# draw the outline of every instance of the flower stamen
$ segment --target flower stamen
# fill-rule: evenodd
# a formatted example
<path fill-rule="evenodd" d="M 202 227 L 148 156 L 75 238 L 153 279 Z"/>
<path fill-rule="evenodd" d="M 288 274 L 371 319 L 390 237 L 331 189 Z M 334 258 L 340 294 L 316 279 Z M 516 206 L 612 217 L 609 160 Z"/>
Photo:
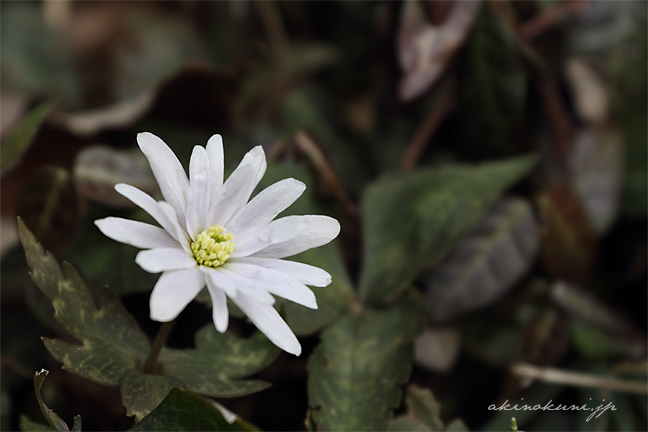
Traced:
<path fill-rule="evenodd" d="M 192 242 L 190 246 L 195 259 L 198 264 L 210 267 L 218 267 L 225 263 L 229 258 L 234 249 L 233 235 L 226 232 L 224 228 L 219 225 L 215 225 L 197 235 L 194 242 Z"/>

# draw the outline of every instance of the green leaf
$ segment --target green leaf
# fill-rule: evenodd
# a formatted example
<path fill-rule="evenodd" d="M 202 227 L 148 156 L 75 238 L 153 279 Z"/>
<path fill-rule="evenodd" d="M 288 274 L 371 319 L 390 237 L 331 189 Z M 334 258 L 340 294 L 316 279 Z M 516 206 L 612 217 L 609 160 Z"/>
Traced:
<path fill-rule="evenodd" d="M 34 237 L 19 219 L 20 234 L 33 280 L 51 301 L 55 309 L 55 319 L 72 335 L 84 344 L 78 345 L 47 338 L 43 339 L 47 348 L 57 360 L 61 361 L 69 371 L 85 377 L 102 384 L 117 386 L 127 371 L 138 367 L 147 356 L 150 343 L 131 315 L 125 310 L 117 297 L 109 290 L 104 290 L 98 309 L 88 290 L 78 274 L 69 263 L 65 263 L 63 273 L 50 253 L 45 253 Z"/>
<path fill-rule="evenodd" d="M 196 349 L 190 350 L 163 349 L 154 370 L 155 375 L 145 375 L 139 371 L 148 355 L 150 347 L 149 341 L 132 316 L 126 311 L 116 295 L 108 289 L 104 290 L 97 308 L 91 294 L 72 266 L 65 262 L 62 273 L 51 253 L 46 254 L 23 223 L 19 220 L 20 235 L 32 273 L 32 278 L 53 304 L 56 318 L 70 334 L 83 343 L 78 345 L 55 339 L 43 338 L 46 347 L 55 358 L 63 363 L 65 369 L 102 384 L 121 387 L 122 401 L 126 406 L 127 414 L 142 418 L 158 405 L 173 387 L 182 387 L 211 396 L 230 397 L 244 395 L 264 389 L 269 384 L 254 380 L 233 381 L 233 379 L 252 374 L 268 365 L 277 355 L 278 349 L 259 333 L 246 340 L 238 339 L 230 334 L 220 335 L 211 323 L 199 331 L 196 337 Z"/>
<path fill-rule="evenodd" d="M 386 310 L 367 309 L 356 315 L 348 315 L 339 319 L 325 329 L 321 335 L 322 343 L 311 356 L 308 366 L 310 376 L 308 390 L 312 415 L 320 430 L 385 430 L 392 415 L 392 410 L 399 404 L 401 391 L 398 386 L 408 380 L 414 355 L 414 339 L 422 331 L 423 301 L 415 291 L 409 296 Z"/>
<path fill-rule="evenodd" d="M 41 392 L 42 385 L 45 377 L 50 372 L 44 369 L 35 373 L 34 381 L 34 385 L 37 401 L 44 416 L 53 430 L 59 431 L 70 432 L 70 430 L 65 422 L 44 403 L 42 399 Z M 73 431 L 81 430 L 81 420 L 80 416 L 76 416 L 74 419 Z M 39 425 L 31 421 L 31 427 Z M 22 425 L 22 418 L 21 423 Z"/>
<path fill-rule="evenodd" d="M 54 105 L 54 101 L 49 101 L 41 104 L 27 114 L 5 139 L 0 147 L 0 174 L 3 174 L 19 162 L 33 140 L 43 122 L 47 117 Z"/>
<path fill-rule="evenodd" d="M 268 366 L 278 355 L 279 351 L 265 336 L 258 332 L 248 339 L 238 339 L 230 333 L 221 334 L 216 331 L 214 325 L 210 323 L 201 329 L 196 336 L 196 350 L 179 350 L 164 348 L 159 356 L 159 365 L 165 374 L 178 378 L 182 381 L 187 389 L 205 395 L 219 397 L 229 397 L 240 396 L 260 391 L 268 387 L 268 383 L 255 380 L 231 380 L 250 375 Z"/>
<path fill-rule="evenodd" d="M 362 200 L 364 251 L 363 269 L 360 279 L 360 294 L 370 304 L 384 304 L 390 301 L 419 275 L 422 270 L 437 263 L 464 235 L 477 225 L 481 218 L 502 192 L 524 176 L 535 163 L 536 157 L 527 156 L 473 166 L 461 165 L 447 165 L 394 176 L 385 176 L 369 187 Z"/>
<path fill-rule="evenodd" d="M 17 203 L 17 214 L 23 219 L 24 223 L 32 229 L 36 237 L 45 248 L 50 249 L 57 248 L 69 241 L 76 230 L 80 216 L 80 203 L 70 173 L 67 169 L 57 166 L 51 165 L 42 167 L 31 173 L 21 190 Z"/>
<path fill-rule="evenodd" d="M 182 389 L 174 388 L 159 406 L 128 431 L 253 431 L 257 429 L 238 418 L 216 403 Z"/>
<path fill-rule="evenodd" d="M 408 410 L 407 414 L 401 416 L 394 419 L 390 424 L 388 430 L 391 431 L 446 431 L 445 427 L 440 417 L 441 409 L 440 405 L 429 389 L 422 389 L 412 385 L 407 389 L 406 403 Z"/>

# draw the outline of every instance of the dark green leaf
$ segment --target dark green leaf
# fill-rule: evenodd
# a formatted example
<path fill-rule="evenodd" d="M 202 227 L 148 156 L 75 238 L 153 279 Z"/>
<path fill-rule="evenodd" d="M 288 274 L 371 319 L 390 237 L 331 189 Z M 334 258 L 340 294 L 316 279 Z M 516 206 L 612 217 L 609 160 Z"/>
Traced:
<path fill-rule="evenodd" d="M 440 417 L 441 411 L 440 405 L 429 389 L 422 389 L 412 385 L 407 389 L 406 403 L 408 410 L 407 414 L 394 419 L 389 426 L 389 431 L 446 431 L 445 427 Z"/>
<path fill-rule="evenodd" d="M 269 387 L 267 383 L 255 380 L 236 381 L 231 379 L 247 376 L 254 373 L 266 367 L 275 359 L 280 351 L 259 332 L 247 339 L 238 339 L 230 333 L 221 334 L 216 331 L 214 325 L 210 323 L 200 330 L 196 336 L 196 350 L 179 350 L 164 348 L 159 356 L 159 364 L 164 374 L 179 378 L 187 389 L 205 395 L 220 397 L 228 397 L 239 396 L 259 391 Z"/>
<path fill-rule="evenodd" d="M 3 174 L 13 166 L 18 163 L 36 135 L 41 125 L 48 115 L 54 105 L 54 101 L 50 101 L 41 104 L 35 108 L 25 116 L 5 139 L 0 147 L 0 174 Z"/>
<path fill-rule="evenodd" d="M 535 162 L 535 157 L 530 156 L 487 163 L 476 166 L 450 165 L 385 177 L 370 186 L 362 199 L 364 250 L 363 268 L 360 280 L 360 293 L 370 304 L 386 304 L 406 287 L 427 267 L 435 264 L 470 230 L 475 227 L 481 218 L 502 192 L 525 175 Z"/>
<path fill-rule="evenodd" d="M 252 431 L 256 429 L 229 412 L 222 413 L 224 409 L 215 403 L 185 390 L 173 388 L 161 404 L 133 427 L 128 431 Z"/>
<path fill-rule="evenodd" d="M 127 407 L 126 414 L 129 416 L 135 416 L 136 420 L 140 420 L 157 407 L 169 393 L 172 388 L 177 387 L 184 387 L 182 382 L 176 378 L 169 376 L 153 375 L 145 374 L 137 370 L 131 370 L 126 373 L 121 382 L 120 388 L 122 399 L 122 403 Z"/>
<path fill-rule="evenodd" d="M 464 51 L 458 63 L 458 80 L 459 98 L 458 109 L 464 121 L 470 121 L 471 127 L 460 128 L 460 133 L 466 134 L 466 138 L 480 147 L 486 146 L 501 154 L 509 153 L 520 147 L 517 140 L 523 115 L 527 89 L 527 80 L 524 67 L 517 47 L 516 36 L 509 25 L 490 7 L 482 7 L 473 27 L 472 32 Z"/>
<path fill-rule="evenodd" d="M 310 376 L 308 390 L 312 415 L 320 430 L 386 430 L 393 410 L 399 404 L 401 391 L 398 386 L 406 382 L 409 376 L 414 355 L 413 341 L 422 329 L 422 317 L 424 309 L 420 296 L 413 293 L 387 310 L 366 309 L 358 314 L 343 316 L 325 329 L 321 336 L 322 342 L 310 358 L 308 368 Z"/>
<path fill-rule="evenodd" d="M 246 340 L 237 339 L 230 334 L 219 335 L 211 323 L 200 331 L 196 338 L 196 349 L 190 350 L 163 349 L 155 370 L 156 375 L 145 375 L 139 371 L 148 355 L 150 343 L 133 318 L 124 308 L 116 295 L 108 289 L 104 290 L 97 309 L 91 294 L 71 265 L 65 262 L 63 274 L 51 254 L 45 254 L 25 225 L 19 219 L 19 228 L 28 263 L 32 269 L 32 278 L 54 305 L 56 318 L 70 334 L 81 341 L 82 345 L 72 344 L 56 339 L 43 338 L 46 347 L 55 358 L 63 363 L 67 370 L 102 384 L 121 387 L 122 399 L 127 408 L 127 413 L 140 418 L 147 414 L 161 402 L 171 388 L 180 386 L 209 395 L 228 397 L 243 395 L 265 389 L 269 384 L 259 381 L 233 381 L 232 378 L 239 378 L 256 372 L 270 363 L 277 355 L 278 349 L 259 333 Z"/>
<path fill-rule="evenodd" d="M 33 280 L 51 301 L 56 311 L 55 316 L 68 332 L 84 344 L 76 345 L 61 341 L 44 338 L 45 345 L 55 358 L 64 363 L 68 370 L 102 384 L 117 386 L 127 371 L 138 367 L 149 352 L 149 342 L 131 315 L 124 309 L 119 300 L 112 292 L 105 290 L 98 309 L 85 285 L 71 265 L 64 263 L 64 273 L 60 269 L 52 255 L 45 252 L 20 219 L 19 222 L 20 234 Z"/>
<path fill-rule="evenodd" d="M 518 198 L 506 198 L 499 201 L 472 232 L 462 240 L 436 268 L 432 270 L 427 278 L 427 298 L 430 319 L 437 321 L 451 319 L 476 309 L 484 307 L 493 302 L 507 291 L 528 271 L 537 255 L 540 241 L 539 227 L 528 202 Z"/>
<path fill-rule="evenodd" d="M 80 215 L 80 209 L 79 200 L 70 173 L 64 168 L 56 166 L 45 166 L 32 173 L 20 192 L 17 204 L 17 213 L 23 220 L 26 225 L 32 229 L 37 239 L 48 249 L 56 248 L 69 241 L 76 229 Z"/>

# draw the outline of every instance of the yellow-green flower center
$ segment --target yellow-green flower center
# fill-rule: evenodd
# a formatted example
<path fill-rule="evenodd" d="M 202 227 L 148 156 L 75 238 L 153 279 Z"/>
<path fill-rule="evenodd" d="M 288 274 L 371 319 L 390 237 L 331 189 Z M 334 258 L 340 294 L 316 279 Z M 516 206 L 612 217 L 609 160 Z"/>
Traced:
<path fill-rule="evenodd" d="M 191 243 L 191 247 L 194 257 L 198 264 L 210 267 L 218 267 L 225 263 L 229 258 L 234 249 L 233 235 L 226 232 L 224 228 L 219 225 L 215 225 L 197 235 L 195 241 Z"/>

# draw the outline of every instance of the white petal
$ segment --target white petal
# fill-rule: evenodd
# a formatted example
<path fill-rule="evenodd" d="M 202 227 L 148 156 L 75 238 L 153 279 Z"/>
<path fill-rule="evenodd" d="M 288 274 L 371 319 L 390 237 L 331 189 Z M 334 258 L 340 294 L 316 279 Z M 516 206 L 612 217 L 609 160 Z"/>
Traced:
<path fill-rule="evenodd" d="M 222 290 L 232 299 L 238 296 L 239 292 L 243 292 L 260 302 L 271 305 L 275 303 L 275 299 L 256 281 L 252 280 L 244 275 L 238 274 L 221 266 L 222 267 L 213 268 L 204 266 L 200 266 L 200 270 L 204 273 L 214 286 Z"/>
<path fill-rule="evenodd" d="M 184 226 L 185 211 L 187 200 L 187 196 L 189 189 L 189 183 L 185 172 L 181 164 L 171 149 L 159 137 L 147 132 L 137 134 L 137 141 L 140 148 L 148 160 L 154 175 L 162 193 L 164 199 L 172 205 L 176 212 L 178 217 Z"/>
<path fill-rule="evenodd" d="M 241 209 L 231 220 L 226 227 L 227 231 L 233 234 L 235 238 L 239 237 L 244 238 L 249 235 L 253 235 L 262 229 L 280 213 L 292 204 L 296 200 L 300 197 L 306 188 L 304 183 L 295 179 L 289 178 L 275 183 L 262 191 Z"/>
<path fill-rule="evenodd" d="M 273 306 L 258 303 L 245 294 L 241 293 L 236 299 L 233 299 L 234 303 L 241 309 L 254 324 L 270 341 L 283 350 L 297 356 L 301 355 L 301 347 L 295 335 Z"/>
<path fill-rule="evenodd" d="M 195 146 L 192 153 L 190 163 L 190 180 L 191 196 L 189 205 L 187 209 L 187 230 L 192 239 L 206 228 L 205 224 L 209 211 L 211 191 L 210 182 L 210 169 L 207 151 L 202 146 Z"/>
<path fill-rule="evenodd" d="M 256 236 L 251 237 L 241 244 L 235 243 L 235 249 L 231 256 L 231 258 L 249 256 L 271 258 L 282 258 L 295 255 L 309 249 L 321 246 L 330 242 L 339 234 L 340 226 L 338 221 L 328 216 L 311 215 L 303 216 L 289 216 L 271 222 Z"/>
<path fill-rule="evenodd" d="M 103 219 L 95 220 L 95 224 L 103 234 L 110 238 L 120 242 L 144 249 L 166 247 L 179 247 L 178 242 L 173 238 L 164 230 L 156 226 L 137 221 L 113 217 L 108 217 Z"/>
<path fill-rule="evenodd" d="M 224 292 L 212 284 L 211 279 L 207 277 L 207 286 L 212 302 L 212 317 L 215 327 L 220 333 L 224 333 L 228 327 L 229 316 L 228 313 L 227 299 Z"/>
<path fill-rule="evenodd" d="M 179 242 L 184 238 L 178 236 L 172 220 L 177 220 L 174 210 L 171 219 L 162 209 L 159 203 L 150 196 L 137 188 L 130 185 L 122 183 L 115 185 L 115 190 L 151 215 L 167 232 Z"/>
<path fill-rule="evenodd" d="M 222 188 L 218 202 L 213 205 L 210 214 L 209 224 L 214 225 L 218 224 L 224 226 L 228 223 L 232 216 L 238 212 L 247 202 L 252 193 L 265 172 L 266 166 L 265 155 L 261 146 L 257 146 L 248 152 L 239 165 L 225 182 Z"/>
<path fill-rule="evenodd" d="M 187 253 L 191 253 L 190 248 L 190 242 L 188 234 L 175 217 L 176 213 L 172 206 L 165 202 L 161 201 L 158 202 L 158 206 L 169 222 L 170 224 L 170 229 L 174 236 L 178 241 L 181 246 Z"/>
<path fill-rule="evenodd" d="M 224 170 L 224 164 L 223 143 L 221 135 L 215 133 L 208 141 L 206 149 L 210 168 L 210 183 L 212 187 L 212 191 L 210 197 L 210 206 L 215 203 L 223 184 Z"/>
<path fill-rule="evenodd" d="M 176 244 L 176 247 L 170 248 L 159 248 L 142 251 L 137 254 L 135 262 L 146 271 L 152 273 L 159 273 L 165 271 L 190 268 L 198 266 L 194 258 Z"/>
<path fill-rule="evenodd" d="M 197 268 L 165 271 L 159 279 L 153 289 L 150 300 L 150 318 L 156 321 L 167 322 L 176 318 L 180 313 L 198 294 L 205 285 L 205 277 Z"/>
<path fill-rule="evenodd" d="M 252 264 L 282 272 L 288 274 L 304 284 L 319 287 L 326 287 L 331 283 L 332 279 L 331 275 L 324 270 L 314 266 L 298 262 L 271 258 L 244 257 L 240 258 L 232 258 L 229 262 L 236 263 L 245 263 Z"/>
<path fill-rule="evenodd" d="M 273 294 L 312 309 L 317 309 L 317 302 L 314 293 L 305 285 L 293 277 L 285 273 L 248 263 L 232 262 L 226 264 L 227 269 L 247 277 L 255 281 L 261 287 Z"/>

